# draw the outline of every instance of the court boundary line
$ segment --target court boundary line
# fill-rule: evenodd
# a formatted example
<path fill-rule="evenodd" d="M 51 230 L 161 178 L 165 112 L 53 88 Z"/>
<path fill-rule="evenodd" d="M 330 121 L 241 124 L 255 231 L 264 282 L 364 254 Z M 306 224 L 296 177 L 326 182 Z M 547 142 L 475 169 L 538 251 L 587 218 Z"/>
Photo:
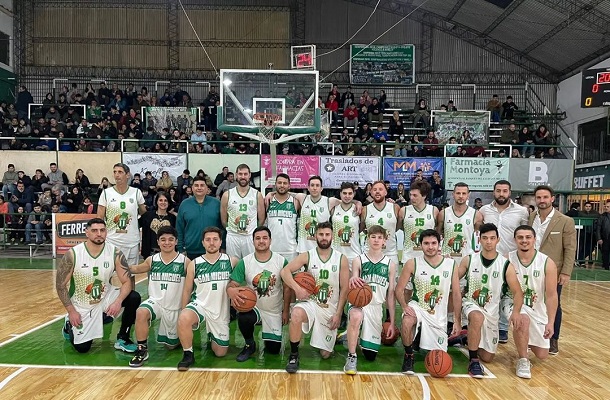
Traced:
<path fill-rule="evenodd" d="M 53 268 L 4 268 L 0 267 L 0 271 L 54 271 L 57 269 Z"/>
<path fill-rule="evenodd" d="M 0 382 L 0 390 L 1 390 L 13 379 L 19 375 L 23 372 L 29 368 L 25 366 L 23 366 L 9 375 L 4 379 Z"/>
<path fill-rule="evenodd" d="M 430 387 L 425 377 L 421 375 L 418 375 L 418 379 L 421 385 L 423 394 L 423 400 L 430 400 L 431 398 L 431 392 Z"/>
<path fill-rule="evenodd" d="M 604 286 L 594 283 L 593 283 L 589 281 L 579 281 L 587 284 L 591 286 L 592 286 L 605 290 L 610 291 L 610 286 Z"/>

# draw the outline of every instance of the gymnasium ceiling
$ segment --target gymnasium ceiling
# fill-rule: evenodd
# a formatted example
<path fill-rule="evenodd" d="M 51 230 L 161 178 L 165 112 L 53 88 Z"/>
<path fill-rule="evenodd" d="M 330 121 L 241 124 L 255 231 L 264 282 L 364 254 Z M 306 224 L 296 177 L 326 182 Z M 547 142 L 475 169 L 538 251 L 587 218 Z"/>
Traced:
<path fill-rule="evenodd" d="M 380 0 L 379 9 L 404 16 L 410 13 L 409 19 L 433 26 L 434 28 L 486 49 L 516 64 L 533 73 L 549 80 L 557 82 L 574 74 L 596 62 L 602 61 L 610 52 L 610 38 L 608 34 L 610 27 L 610 0 Z M 349 0 L 354 3 L 374 8 L 378 0 Z"/>

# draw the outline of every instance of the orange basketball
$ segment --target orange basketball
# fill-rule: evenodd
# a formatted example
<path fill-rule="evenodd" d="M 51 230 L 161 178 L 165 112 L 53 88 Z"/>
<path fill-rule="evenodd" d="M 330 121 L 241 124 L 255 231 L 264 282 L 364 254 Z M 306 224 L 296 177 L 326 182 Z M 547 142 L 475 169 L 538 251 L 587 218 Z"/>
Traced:
<path fill-rule="evenodd" d="M 431 351 L 426 355 L 425 360 L 425 366 L 430 375 L 434 377 L 441 378 L 447 376 L 452 370 L 452 359 L 450 355 L 446 352 L 441 350 L 436 349 Z"/>
<path fill-rule="evenodd" d="M 316 282 L 314 277 L 310 273 L 306 272 L 300 272 L 294 276 L 294 279 L 298 285 L 305 289 L 309 294 L 315 294 L 316 290 Z"/>
<path fill-rule="evenodd" d="M 368 284 L 361 287 L 357 287 L 349 290 L 347 298 L 349 302 L 352 306 L 361 308 L 369 304 L 372 299 L 373 294 L 372 289 Z"/>
<path fill-rule="evenodd" d="M 246 298 L 243 304 L 239 304 L 234 307 L 238 312 L 248 312 L 252 310 L 255 306 L 257 302 L 257 293 L 252 289 L 248 287 L 240 287 L 239 290 L 241 296 Z"/>
<path fill-rule="evenodd" d="M 389 338 L 387 336 L 387 331 L 390 325 L 390 321 L 387 321 L 383 323 L 382 327 L 381 338 L 381 342 L 382 344 L 390 346 L 394 344 L 400 336 L 400 330 L 395 325 L 395 332 L 393 336 Z"/>

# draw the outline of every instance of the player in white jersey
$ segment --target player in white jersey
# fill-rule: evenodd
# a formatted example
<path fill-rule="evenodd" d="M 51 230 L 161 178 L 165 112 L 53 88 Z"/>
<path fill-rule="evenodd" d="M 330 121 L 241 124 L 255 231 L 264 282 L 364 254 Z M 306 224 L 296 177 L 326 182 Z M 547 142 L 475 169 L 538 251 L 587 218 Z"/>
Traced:
<path fill-rule="evenodd" d="M 157 243 L 161 252 L 146 258 L 144 262 L 136 266 L 130 266 L 130 274 L 148 273 L 148 299 L 141 304 L 137 311 L 135 329 L 138 348 L 129 365 L 133 367 L 140 367 L 148 358 L 148 338 L 151 321 L 160 320 L 157 342 L 165 344 L 166 348 L 173 349 L 179 345 L 177 330 L 177 324 L 180 311 L 187 265 L 190 261 L 186 256 L 176 251 L 178 233 L 172 226 L 162 226 L 157 233 Z"/>
<path fill-rule="evenodd" d="M 204 229 L 202 236 L 203 245 L 206 253 L 192 261 L 188 264 L 182 299 L 182 309 L 178 321 L 178 335 L 184 352 L 182 360 L 178 364 L 178 371 L 187 371 L 195 362 L 193 347 L 193 330 L 198 330 L 200 324 L 205 321 L 208 337 L 211 343 L 211 349 L 217 357 L 224 357 L 228 351 L 229 341 L 230 303 L 226 290 L 230 280 L 230 275 L 238 259 L 220 252 L 222 241 L 222 232 L 218 227 L 211 226 Z"/>
<path fill-rule="evenodd" d="M 526 316 L 521 314 L 522 298 L 522 292 L 516 275 L 514 266 L 501 254 L 496 249 L 499 239 L 498 228 L 493 224 L 483 224 L 480 228 L 481 252 L 464 257 L 459 266 L 459 278 L 465 278 L 467 282 L 462 305 L 463 320 L 468 321 L 468 333 L 467 337 L 470 363 L 468 369 L 469 374 L 476 378 L 484 378 L 484 369 L 480 361 L 487 363 L 492 361 L 496 352 L 499 340 L 498 323 L 502 293 L 506 284 L 517 300 L 511 316 L 511 321 L 516 331 L 523 329 Z"/>
<path fill-rule="evenodd" d="M 299 366 L 299 346 L 302 334 L 311 332 L 310 345 L 319 349 L 322 357 L 327 359 L 332 353 L 343 309 L 346 302 L 349 279 L 349 271 L 347 258 L 337 251 L 331 248 L 332 240 L 332 225 L 328 222 L 318 223 L 316 230 L 316 248 L 301 254 L 281 270 L 281 276 L 285 284 L 295 291 L 297 303 L 292 309 L 289 327 L 290 344 L 291 350 L 286 369 L 288 373 L 297 373 Z M 303 267 L 315 278 L 317 287 L 316 293 L 311 294 L 295 282 L 292 275 Z"/>
<path fill-rule="evenodd" d="M 392 262 L 398 265 L 398 251 L 395 231 L 402 228 L 401 223 L 398 219 L 400 212 L 400 208 L 397 204 L 386 201 L 387 191 L 384 181 L 377 181 L 372 184 L 371 195 L 373 198 L 373 202 L 364 208 L 360 217 L 361 221 L 361 232 L 374 225 L 378 225 L 382 227 L 387 231 L 388 237 L 383 250 L 384 255 L 388 256 Z"/>
<path fill-rule="evenodd" d="M 439 248 L 440 236 L 437 231 L 431 229 L 421 232 L 420 239 L 424 255 L 415 259 L 408 260 L 404 266 L 396 286 L 395 292 L 396 298 L 403 310 L 401 330 L 403 344 L 405 348 L 405 354 L 402 366 L 402 372 L 406 374 L 414 374 L 413 340 L 418 331 L 421 330 L 420 348 L 428 350 L 437 349 L 446 351 L 448 338 L 447 331 L 447 319 L 449 296 L 453 299 L 454 323 L 451 336 L 456 335 L 461 328 L 460 320 L 461 298 L 459 285 L 458 270 L 453 259 L 444 257 L 438 252 Z M 412 281 L 413 291 L 411 301 L 406 302 L 405 293 L 406 284 Z"/>
<path fill-rule="evenodd" d="M 139 256 L 140 234 L 138 222 L 138 216 L 145 213 L 147 210 L 144 198 L 140 189 L 129 186 L 130 170 L 128 166 L 122 163 L 116 163 L 113 168 L 113 174 L 116 184 L 113 186 L 104 190 L 99 198 L 97 216 L 105 220 L 108 232 L 107 241 L 120 249 L 127 259 L 129 265 L 135 265 L 139 263 Z"/>
<path fill-rule="evenodd" d="M 341 184 L 340 192 L 341 202 L 331 210 L 331 222 L 333 226 L 333 236 L 332 247 L 347 257 L 350 267 L 354 259 L 361 255 L 361 251 L 359 231 L 360 223 L 359 217 L 356 213 L 356 206 L 353 202 L 354 193 L 354 185 L 350 182 L 345 182 Z"/>
<path fill-rule="evenodd" d="M 528 359 L 528 345 L 538 359 L 546 359 L 549 353 L 550 339 L 554 332 L 554 320 L 556 315 L 558 303 L 557 286 L 557 268 L 553 260 L 535 249 L 536 234 L 533 228 L 523 224 L 515 230 L 514 236 L 518 246 L 516 250 L 508 254 L 509 261 L 515 266 L 516 273 L 523 293 L 523 305 L 522 309 L 529 318 L 525 319 L 526 328 L 521 332 L 514 331 L 514 338 L 519 356 L 516 369 L 517 376 L 527 379 L 531 378 L 530 363 Z M 504 312 L 513 312 L 509 305 Z"/>
<path fill-rule="evenodd" d="M 140 302 L 140 295 L 133 290 L 129 274 L 129 265 L 124 255 L 114 246 L 106 242 L 106 226 L 104 220 L 96 217 L 87 222 L 85 233 L 87 241 L 74 246 L 62 259 L 57 268 L 56 279 L 56 290 L 60 300 L 68 312 L 62 331 L 65 339 L 70 341 L 77 352 L 85 353 L 90 350 L 94 339 L 103 338 L 103 313 L 115 318 L 124 307 L 121 325 L 114 348 L 133 353 L 137 348 L 130 339 L 130 330 L 135 320 L 136 310 Z M 116 272 L 122 286 L 114 287 L 110 282 L 112 275 Z"/>
<path fill-rule="evenodd" d="M 416 181 L 411 184 L 409 192 L 410 205 L 405 206 L 400 209 L 399 218 L 402 222 L 402 227 L 404 234 L 404 242 L 402 258 L 403 263 L 410 259 L 423 256 L 423 253 L 419 241 L 419 237 L 422 231 L 428 229 L 434 229 L 436 226 L 436 220 L 439 212 L 437 207 L 425 203 L 431 192 L 431 185 L 426 181 Z"/>
<path fill-rule="evenodd" d="M 229 255 L 240 259 L 253 252 L 254 248 L 251 235 L 256 227 L 263 224 L 265 220 L 265 209 L 263 199 L 260 192 L 250 187 L 249 182 L 250 182 L 251 174 L 249 166 L 245 164 L 240 164 L 236 170 L 237 181 L 238 185 L 223 194 L 221 200 L 221 221 L 227 232 L 226 237 L 226 251 Z"/>
<path fill-rule="evenodd" d="M 350 307 L 349 312 L 349 321 L 347 327 L 348 354 L 344 368 L 344 373 L 352 375 L 357 373 L 357 360 L 356 349 L 360 335 L 360 344 L 364 357 L 369 361 L 375 361 L 381 342 L 384 303 L 387 304 L 390 326 L 386 334 L 388 338 L 393 337 L 395 333 L 395 303 L 394 290 L 396 279 L 396 264 L 382 253 L 382 248 L 386 241 L 387 233 L 384 228 L 374 224 L 367 230 L 368 251 L 355 259 L 352 264 L 352 271 L 349 283 L 350 288 L 362 287 L 365 283 L 370 285 L 373 292 L 372 302 L 362 308 Z"/>
<path fill-rule="evenodd" d="M 256 351 L 256 343 L 254 339 L 254 331 L 256 323 L 262 323 L 262 331 L 265 353 L 274 354 L 279 354 L 282 342 L 282 326 L 288 322 L 290 309 L 290 295 L 286 295 L 280 274 L 282 269 L 287 263 L 286 259 L 278 253 L 272 252 L 269 247 L 272 242 L 271 232 L 268 227 L 260 226 L 255 229 L 253 236 L 255 251 L 238 262 L 231 274 L 231 281 L 227 288 L 227 293 L 234 307 L 243 303 L 240 287 L 246 286 L 254 290 L 258 296 L 255 308 L 247 312 L 238 312 L 237 317 L 238 327 L 245 341 L 245 346 L 236 358 L 238 362 L 247 361 Z"/>
<path fill-rule="evenodd" d="M 267 224 L 272 236 L 277 239 L 271 241 L 271 251 L 280 254 L 289 261 L 295 258 L 297 254 L 297 219 L 301 206 L 299 201 L 289 193 L 290 185 L 290 177 L 286 174 L 280 173 L 276 178 L 275 188 L 276 190 L 267 208 Z"/>

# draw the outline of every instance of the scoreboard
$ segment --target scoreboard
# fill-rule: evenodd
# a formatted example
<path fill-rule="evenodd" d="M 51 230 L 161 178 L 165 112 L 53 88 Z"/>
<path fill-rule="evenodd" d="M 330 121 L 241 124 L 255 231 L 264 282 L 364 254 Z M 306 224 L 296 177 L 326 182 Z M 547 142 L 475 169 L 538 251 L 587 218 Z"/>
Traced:
<path fill-rule="evenodd" d="M 591 69 L 582 72 L 581 103 L 581 108 L 606 107 L 610 107 L 610 68 L 605 68 L 601 69 Z"/>

